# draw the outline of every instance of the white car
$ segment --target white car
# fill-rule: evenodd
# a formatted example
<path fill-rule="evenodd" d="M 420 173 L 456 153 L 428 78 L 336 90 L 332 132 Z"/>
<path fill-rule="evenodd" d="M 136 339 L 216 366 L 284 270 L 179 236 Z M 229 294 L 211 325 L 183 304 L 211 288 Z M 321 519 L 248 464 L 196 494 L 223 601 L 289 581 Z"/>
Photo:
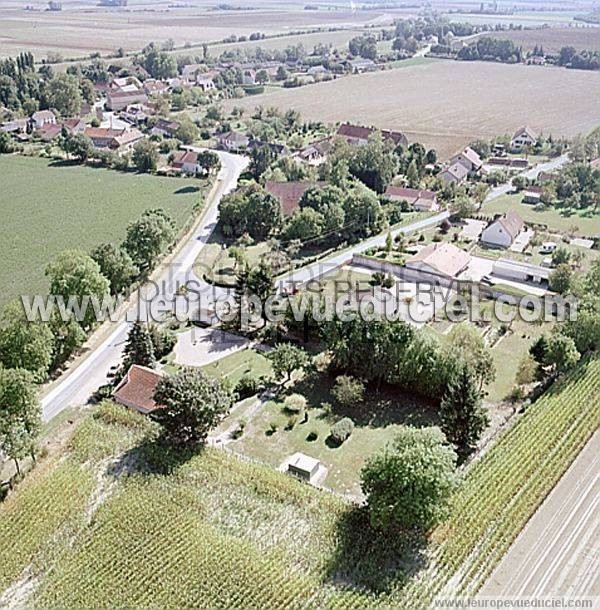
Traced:
<path fill-rule="evenodd" d="M 555 251 L 558 245 L 554 242 L 545 242 L 540 246 L 539 251 L 542 254 L 549 254 Z"/>

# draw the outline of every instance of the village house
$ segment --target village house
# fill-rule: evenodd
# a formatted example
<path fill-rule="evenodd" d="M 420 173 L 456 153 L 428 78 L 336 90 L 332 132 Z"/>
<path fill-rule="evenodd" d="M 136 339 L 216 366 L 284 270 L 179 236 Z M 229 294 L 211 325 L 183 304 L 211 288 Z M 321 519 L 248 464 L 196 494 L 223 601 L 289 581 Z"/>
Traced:
<path fill-rule="evenodd" d="M 125 130 L 127 129 L 117 129 L 88 127 L 84 130 L 84 134 L 92 141 L 94 148 L 99 149 L 108 149 L 118 151 L 127 150 L 133 148 L 137 142 L 144 139 L 144 135 L 137 129 Z"/>
<path fill-rule="evenodd" d="M 169 86 L 164 82 L 159 80 L 153 79 L 147 79 L 143 84 L 143 90 L 148 96 L 153 95 L 163 95 L 169 92 Z"/>
<path fill-rule="evenodd" d="M 358 74 L 375 71 L 377 70 L 377 66 L 372 59 L 358 59 L 350 60 L 349 65 L 350 63 L 352 74 Z"/>
<path fill-rule="evenodd" d="M 456 278 L 464 271 L 468 268 L 471 261 L 470 255 L 463 250 L 447 242 L 440 242 L 431 244 L 423 248 L 412 257 L 406 261 L 405 266 L 406 269 L 413 272 L 415 280 L 426 282 L 435 282 L 439 279 L 446 280 L 452 280 Z"/>
<path fill-rule="evenodd" d="M 344 138 L 350 145 L 362 145 L 368 143 L 369 137 L 377 130 L 372 127 L 367 127 L 343 123 L 337 129 L 336 136 Z M 395 146 L 400 145 L 404 147 L 408 146 L 408 140 L 406 136 L 400 132 L 385 130 L 380 130 L 381 134 L 384 140 L 391 140 Z"/>
<path fill-rule="evenodd" d="M 124 109 L 128 106 L 134 104 L 142 104 L 144 105 L 148 103 L 148 95 L 141 89 L 136 89 L 131 91 L 113 90 L 107 92 L 106 101 L 105 105 L 108 110 L 119 111 Z"/>
<path fill-rule="evenodd" d="M 139 104 L 132 104 L 123 110 L 120 115 L 123 120 L 131 124 L 140 125 L 146 123 L 148 119 L 155 114 L 154 110 L 151 107 Z"/>
<path fill-rule="evenodd" d="M 463 164 L 459 163 L 455 163 L 445 168 L 440 174 L 440 177 L 444 185 L 447 185 L 453 183 L 459 183 L 466 179 L 469 172 Z"/>
<path fill-rule="evenodd" d="M 509 248 L 524 228 L 524 221 L 514 212 L 510 209 L 506 214 L 494 220 L 482 233 L 480 239 L 483 244 L 489 247 L 498 248 Z"/>
<path fill-rule="evenodd" d="M 205 92 L 216 89 L 216 85 L 214 79 L 218 73 L 213 71 L 212 72 L 202 73 L 198 73 L 196 77 L 196 86 L 202 89 L 203 92 Z"/>
<path fill-rule="evenodd" d="M 128 92 L 130 93 L 136 91 L 142 90 L 142 83 L 137 77 L 133 76 L 127 76 L 113 79 L 110 85 L 110 89 L 114 91 Z"/>
<path fill-rule="evenodd" d="M 316 187 L 321 187 L 325 185 L 325 182 L 295 181 L 280 182 L 272 181 L 266 181 L 264 189 L 280 201 L 282 209 L 284 215 L 289 216 L 299 209 L 299 204 L 302 197 L 309 188 Z"/>
<path fill-rule="evenodd" d="M 432 191 L 427 189 L 414 189 L 389 185 L 384 193 L 386 197 L 393 201 L 405 201 L 412 206 L 418 211 L 437 211 L 439 207 L 436 194 Z"/>
<path fill-rule="evenodd" d="M 246 149 L 249 143 L 249 137 L 239 132 L 234 131 L 230 131 L 223 134 L 219 135 L 218 139 L 219 145 L 222 148 L 229 151 L 238 151 Z"/>
<path fill-rule="evenodd" d="M 152 128 L 150 133 L 155 136 L 159 136 L 168 138 L 172 138 L 176 137 L 177 132 L 180 126 L 179 122 L 170 120 L 163 118 L 159 118 L 155 124 Z"/>
<path fill-rule="evenodd" d="M 196 175 L 197 173 L 201 173 L 203 169 L 198 163 L 198 153 L 194 151 L 177 151 L 174 155 L 170 167 L 174 170 L 181 173 Z"/>
<path fill-rule="evenodd" d="M 538 186 L 526 186 L 523 191 L 523 196 L 522 203 L 535 205 L 541 203 L 541 197 L 543 192 L 543 188 Z"/>
<path fill-rule="evenodd" d="M 276 143 L 270 142 L 265 142 L 261 140 L 253 138 L 250 138 L 247 146 L 248 150 L 252 150 L 256 148 L 260 148 L 266 146 L 277 156 L 286 156 L 289 152 L 288 148 L 283 144 Z"/>
<path fill-rule="evenodd" d="M 33 113 L 30 120 L 32 128 L 35 130 L 39 130 L 46 125 L 54 125 L 57 123 L 57 119 L 54 113 L 50 110 L 42 110 Z"/>
<path fill-rule="evenodd" d="M 326 161 L 331 147 L 331 138 L 325 138 L 314 142 L 306 147 L 296 155 L 297 158 L 309 165 L 316 166 L 320 165 Z"/>
<path fill-rule="evenodd" d="M 85 122 L 82 118 L 78 117 L 65 119 L 62 123 L 62 127 L 71 135 L 79 134 L 84 132 L 86 126 Z"/>
<path fill-rule="evenodd" d="M 120 404 L 144 414 L 148 414 L 159 408 L 154 399 L 154 393 L 159 382 L 162 378 L 162 374 L 147 367 L 136 365 L 132 365 L 123 379 L 116 387 L 112 394 L 115 401 Z"/>
<path fill-rule="evenodd" d="M 550 270 L 540 266 L 509 259 L 500 259 L 494 262 L 492 270 L 492 275 L 496 277 L 516 282 L 536 284 L 546 286 L 550 275 Z"/>
<path fill-rule="evenodd" d="M 528 126 L 522 126 L 513 135 L 510 145 L 513 152 L 520 152 L 536 144 L 538 137 L 536 133 Z"/>
<path fill-rule="evenodd" d="M 189 85 L 195 83 L 197 74 L 203 69 L 203 64 L 188 64 L 182 67 L 181 73 L 181 77 L 184 82 Z"/>
<path fill-rule="evenodd" d="M 57 124 L 47 123 L 40 128 L 35 131 L 35 134 L 39 137 L 45 142 L 50 142 L 55 139 L 60 135 L 62 131 L 62 127 Z"/>
<path fill-rule="evenodd" d="M 0 129 L 4 132 L 8 133 L 15 136 L 26 134 L 29 126 L 29 119 L 15 119 L 10 121 L 3 123 Z"/>
<path fill-rule="evenodd" d="M 478 155 L 472 148 L 468 147 L 451 158 L 449 162 L 450 166 L 457 164 L 457 163 L 462 165 L 466 168 L 468 173 L 475 173 L 479 171 L 483 165 L 482 159 Z"/>

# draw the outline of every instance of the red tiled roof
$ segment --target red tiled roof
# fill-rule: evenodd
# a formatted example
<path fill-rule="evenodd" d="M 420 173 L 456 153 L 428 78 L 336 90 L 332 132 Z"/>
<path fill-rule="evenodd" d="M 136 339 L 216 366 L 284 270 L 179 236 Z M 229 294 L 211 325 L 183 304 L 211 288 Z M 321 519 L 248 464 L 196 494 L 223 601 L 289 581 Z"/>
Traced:
<path fill-rule="evenodd" d="M 92 127 L 85 127 L 84 133 L 87 137 L 92 138 L 113 138 L 119 136 L 123 134 L 125 130 L 112 129 L 108 128 Z"/>
<path fill-rule="evenodd" d="M 179 151 L 174 154 L 172 165 L 173 167 L 177 167 L 182 166 L 185 164 L 197 164 L 198 153 L 194 151 Z"/>
<path fill-rule="evenodd" d="M 337 131 L 336 135 L 341 136 L 346 138 L 361 139 L 367 140 L 375 130 L 374 128 L 354 125 L 346 123 L 340 125 Z M 395 131 L 381 130 L 382 137 L 385 139 L 391 139 L 396 144 L 402 144 L 407 141 L 405 135 Z"/>
<path fill-rule="evenodd" d="M 46 124 L 37 130 L 37 132 L 45 141 L 49 141 L 55 138 L 61 133 L 62 129 L 60 125 L 54 124 Z"/>
<path fill-rule="evenodd" d="M 132 365 L 124 378 L 116 388 L 113 393 L 114 399 L 121 404 L 128 407 L 133 408 L 143 413 L 147 413 L 159 408 L 154 399 L 154 394 L 156 387 L 163 375 L 149 368 L 138 365 Z"/>
<path fill-rule="evenodd" d="M 432 191 L 427 189 L 417 189 L 393 186 L 389 185 L 384 193 L 389 197 L 400 199 L 406 199 L 410 204 L 418 199 L 435 200 L 437 195 Z"/>
<path fill-rule="evenodd" d="M 265 190 L 281 201 L 282 210 L 285 215 L 290 215 L 299 208 L 299 203 L 301 198 L 308 189 L 315 186 L 319 187 L 323 186 L 324 182 L 318 182 L 316 183 L 307 181 L 285 182 L 266 181 L 265 186 Z"/>

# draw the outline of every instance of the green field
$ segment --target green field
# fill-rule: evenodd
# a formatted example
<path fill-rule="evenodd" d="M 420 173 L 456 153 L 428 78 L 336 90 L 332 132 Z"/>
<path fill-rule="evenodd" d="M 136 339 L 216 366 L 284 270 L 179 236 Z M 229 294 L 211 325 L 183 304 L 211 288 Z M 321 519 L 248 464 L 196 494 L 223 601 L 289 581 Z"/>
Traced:
<path fill-rule="evenodd" d="M 575 234 L 582 237 L 591 236 L 600 233 L 600 214 L 594 214 L 591 209 L 586 210 L 549 208 L 539 211 L 535 206 L 521 203 L 522 197 L 521 193 L 502 196 L 483 206 L 482 211 L 485 215 L 503 214 L 510 210 L 515 211 L 526 222 L 547 225 L 549 229 L 564 232 L 570 231 L 571 228 L 577 227 Z"/>
<path fill-rule="evenodd" d="M 161 207 L 170 213 L 181 227 L 190 216 L 194 204 L 199 202 L 205 186 L 202 181 L 158 177 L 71 165 L 66 165 L 46 159 L 3 155 L 0 159 L 0 210 L 2 217 L 0 228 L 0 305 L 17 295 L 43 293 L 48 289 L 44 271 L 48 263 L 61 251 L 68 248 L 80 248 L 87 251 L 104 241 L 119 242 L 124 236 L 127 224 L 137 218 L 146 209 Z"/>
<path fill-rule="evenodd" d="M 429 607 L 436 595 L 473 595 L 600 423 L 596 398 L 600 389 L 600 360 L 585 362 L 533 404 L 500 437 L 481 460 L 470 467 L 451 503 L 449 519 L 434 531 L 425 549 L 400 536 L 382 536 L 370 531 L 362 513 L 342 498 L 311 488 L 262 465 L 240 460 L 223 451 L 207 449 L 192 457 L 170 456 L 155 441 L 151 425 L 142 416 L 105 404 L 80 425 L 63 456 L 47 458 L 0 507 L 0 592 L 10 583 L 22 584 L 32 575 L 31 587 L 16 586 L 8 599 L 0 594 L 0 606 L 9 600 L 16 607 L 113 607 L 300 608 Z"/>

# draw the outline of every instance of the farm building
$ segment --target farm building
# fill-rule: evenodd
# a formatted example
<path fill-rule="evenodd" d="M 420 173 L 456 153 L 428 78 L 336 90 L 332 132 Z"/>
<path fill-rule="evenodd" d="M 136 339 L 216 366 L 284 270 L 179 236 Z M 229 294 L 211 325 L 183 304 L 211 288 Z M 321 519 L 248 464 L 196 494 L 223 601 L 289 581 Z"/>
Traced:
<path fill-rule="evenodd" d="M 311 482 L 313 481 L 319 470 L 321 464 L 318 460 L 299 452 L 292 455 L 288 463 L 288 473 L 289 473 L 301 479 Z"/>
<path fill-rule="evenodd" d="M 115 401 L 127 407 L 138 411 L 143 414 L 147 414 L 159 408 L 154 400 L 154 393 L 158 384 L 162 377 L 162 374 L 147 367 L 136 365 L 132 365 L 124 378 L 117 386 L 113 392 L 113 397 Z"/>
<path fill-rule="evenodd" d="M 364 59 L 354 59 L 349 62 L 353 73 L 358 74 L 375 71 L 377 70 L 377 65 L 370 59 Z"/>
<path fill-rule="evenodd" d="M 142 90 L 135 89 L 131 91 L 125 90 L 121 90 L 109 91 L 107 94 L 106 103 L 106 107 L 108 110 L 119 111 L 124 109 L 131 104 L 148 104 L 148 95 Z"/>
<path fill-rule="evenodd" d="M 163 118 L 159 118 L 156 123 L 152 128 L 151 135 L 156 135 L 169 138 L 173 138 L 176 137 L 177 132 L 180 126 L 179 122 L 170 120 Z"/>
<path fill-rule="evenodd" d="M 542 285 L 546 285 L 550 274 L 550 270 L 537 265 L 506 259 L 500 259 L 494 262 L 491 275 L 512 281 Z"/>
<path fill-rule="evenodd" d="M 102 128 L 86 127 L 83 134 L 90 138 L 94 147 L 98 149 L 126 150 L 131 148 L 145 136 L 137 129 L 118 129 Z"/>
<path fill-rule="evenodd" d="M 281 182 L 271 181 L 266 181 L 265 185 L 265 189 L 276 198 L 280 201 L 284 215 L 289 216 L 299 208 L 299 203 L 302 197 L 307 190 L 312 187 L 319 187 L 324 186 L 325 182 L 294 181 Z"/>
<path fill-rule="evenodd" d="M 385 191 L 385 196 L 394 201 L 406 201 L 418 211 L 435 211 L 439 209 L 439 206 L 436 195 L 433 191 L 425 189 L 416 189 L 392 186 L 390 184 Z"/>
<path fill-rule="evenodd" d="M 515 212 L 511 210 L 504 215 L 494 220 L 481 234 L 481 242 L 487 246 L 497 248 L 509 248 L 524 228 L 524 222 Z"/>
<path fill-rule="evenodd" d="M 511 140 L 511 149 L 515 152 L 520 152 L 527 148 L 536 144 L 538 137 L 536 133 L 528 126 L 521 126 L 514 134 Z"/>
<path fill-rule="evenodd" d="M 471 261 L 470 255 L 463 250 L 449 243 L 442 242 L 431 244 L 423 248 L 405 263 L 405 269 L 418 273 L 422 281 L 435 279 L 436 276 L 446 279 L 454 279 L 461 273 L 467 269 Z"/>
<path fill-rule="evenodd" d="M 368 143 L 369 137 L 375 132 L 375 128 L 349 124 L 350 123 L 344 123 L 339 126 L 335 136 L 344 138 L 350 145 L 360 145 Z M 395 131 L 381 130 L 381 134 L 384 140 L 392 140 L 395 146 L 401 145 L 405 147 L 408 145 L 408 139 L 404 134 Z"/>

